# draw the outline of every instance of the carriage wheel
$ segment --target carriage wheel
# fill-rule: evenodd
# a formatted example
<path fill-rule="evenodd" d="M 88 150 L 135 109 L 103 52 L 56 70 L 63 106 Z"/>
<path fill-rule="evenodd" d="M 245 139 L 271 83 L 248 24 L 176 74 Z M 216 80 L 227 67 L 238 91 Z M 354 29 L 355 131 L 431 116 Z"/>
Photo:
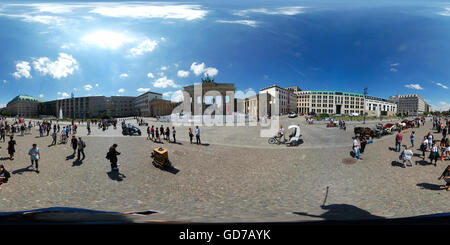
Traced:
<path fill-rule="evenodd" d="M 273 138 L 269 138 L 268 141 L 269 144 L 274 144 L 276 140 Z"/>

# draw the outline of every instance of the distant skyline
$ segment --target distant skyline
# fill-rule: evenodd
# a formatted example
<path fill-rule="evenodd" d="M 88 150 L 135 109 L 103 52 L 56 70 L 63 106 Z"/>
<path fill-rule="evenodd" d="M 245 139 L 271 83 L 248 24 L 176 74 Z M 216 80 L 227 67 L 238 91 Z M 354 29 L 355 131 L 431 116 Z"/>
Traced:
<path fill-rule="evenodd" d="M 399 94 L 420 94 L 436 110 L 450 110 L 450 3 L 435 1 L 336 1 L 297 1 L 293 0 L 271 1 L 197 1 L 184 2 L 129 2 L 125 1 L 95 2 L 82 1 L 74 2 L 49 1 L 40 3 L 30 3 L 26 1 L 0 1 L 0 108 L 18 95 L 23 94 L 47 100 L 70 97 L 73 92 L 75 97 L 100 95 L 107 96 L 136 96 L 147 91 L 162 93 L 165 99 L 179 100 L 183 86 L 199 82 L 204 75 L 214 76 L 216 82 L 235 83 L 237 97 L 244 97 L 258 93 L 259 89 L 275 84 L 283 87 L 298 86 L 303 90 L 335 90 L 362 93 L 364 87 L 368 87 L 369 95 L 384 98 Z"/>

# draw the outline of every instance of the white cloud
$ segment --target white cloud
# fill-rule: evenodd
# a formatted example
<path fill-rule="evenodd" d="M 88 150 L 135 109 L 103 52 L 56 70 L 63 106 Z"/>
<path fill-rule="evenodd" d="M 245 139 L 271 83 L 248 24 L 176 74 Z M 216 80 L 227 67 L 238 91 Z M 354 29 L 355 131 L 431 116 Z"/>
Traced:
<path fill-rule="evenodd" d="M 139 88 L 138 87 L 137 92 L 144 93 L 150 91 L 150 88 Z"/>
<path fill-rule="evenodd" d="M 448 88 L 447 86 L 443 84 L 438 82 L 438 83 L 435 84 L 445 89 L 449 89 Z"/>
<path fill-rule="evenodd" d="M 399 69 L 391 68 L 390 67 L 390 71 L 393 72 L 397 72 L 398 70 Z"/>
<path fill-rule="evenodd" d="M 161 69 L 163 71 L 167 70 L 167 66 L 162 66 Z"/>
<path fill-rule="evenodd" d="M 78 65 L 76 60 L 70 55 L 63 53 L 59 53 L 58 59 L 56 61 L 52 61 L 47 57 L 43 57 L 36 59 L 34 59 L 33 64 L 34 69 L 38 71 L 43 75 L 50 75 L 54 78 L 59 79 L 67 76 L 73 74 L 74 71 L 78 69 Z"/>
<path fill-rule="evenodd" d="M 97 7 L 89 12 L 94 13 L 104 16 L 119 18 L 152 18 L 175 19 L 193 20 L 202 18 L 209 12 L 201 9 L 199 5 L 175 5 L 137 4 L 119 4 L 115 6 L 111 6 Z"/>
<path fill-rule="evenodd" d="M 84 88 L 86 91 L 90 91 L 93 87 L 92 85 L 88 84 L 84 86 Z"/>
<path fill-rule="evenodd" d="M 216 22 L 221 23 L 239 24 L 245 25 L 253 27 L 257 27 L 257 22 L 253 20 L 216 20 Z"/>
<path fill-rule="evenodd" d="M 174 80 L 169 79 L 168 80 L 166 76 L 159 78 L 153 83 L 154 88 L 155 87 L 160 88 L 165 88 L 169 87 L 178 88 L 179 86 L 172 81 Z"/>
<path fill-rule="evenodd" d="M 160 40 L 162 41 L 166 41 L 166 38 L 165 37 L 161 37 Z"/>
<path fill-rule="evenodd" d="M 6 104 L 0 104 L 0 108 L 3 108 L 7 106 Z"/>
<path fill-rule="evenodd" d="M 450 16 L 450 8 L 444 8 L 447 10 L 440 12 L 438 12 L 439 15 L 448 16 Z"/>
<path fill-rule="evenodd" d="M 8 83 L 8 81 L 6 80 L 2 80 L 3 83 Z"/>
<path fill-rule="evenodd" d="M 149 78 L 154 78 L 154 75 L 152 73 L 148 73 L 147 76 Z"/>
<path fill-rule="evenodd" d="M 98 31 L 89 34 L 85 36 L 80 40 L 85 43 L 90 44 L 96 45 L 102 48 L 107 48 L 116 49 L 126 43 L 129 43 L 135 41 L 134 39 L 130 38 L 123 34 L 110 31 Z"/>
<path fill-rule="evenodd" d="M 217 69 L 212 67 L 208 67 L 208 69 L 207 67 L 204 73 L 204 75 L 209 75 L 207 76 L 213 77 L 217 75 L 218 74 L 218 70 Z"/>
<path fill-rule="evenodd" d="M 435 105 L 431 105 L 433 111 L 446 111 L 450 110 L 450 103 L 444 101 L 440 101 L 439 104 Z"/>
<path fill-rule="evenodd" d="M 18 18 L 25 22 L 39 23 L 49 25 L 59 26 L 63 24 L 63 23 L 67 20 L 63 18 L 58 16 L 40 15 L 20 14 L 8 14 L 0 13 L 0 16 L 2 16 L 14 18 Z"/>
<path fill-rule="evenodd" d="M 157 74 L 161 77 L 165 76 L 164 75 L 164 72 L 160 72 Z"/>
<path fill-rule="evenodd" d="M 307 7 L 297 6 L 293 6 L 291 7 L 281 7 L 274 9 L 261 8 L 257 9 L 248 9 L 239 11 L 235 13 L 235 15 L 244 16 L 248 16 L 248 14 L 253 13 L 259 14 L 278 15 L 296 15 L 302 13 L 304 13 L 304 9 Z"/>
<path fill-rule="evenodd" d="M 97 83 L 94 85 L 97 87 L 99 87 L 99 84 Z"/>
<path fill-rule="evenodd" d="M 418 90 L 423 90 L 423 88 L 419 85 L 421 84 L 407 84 L 409 85 L 405 85 L 405 87 Z"/>
<path fill-rule="evenodd" d="M 141 55 L 145 53 L 153 51 L 156 46 L 157 46 L 157 42 L 156 41 L 152 41 L 149 39 L 147 39 L 142 42 L 136 47 L 130 49 L 129 52 L 130 52 L 132 56 L 136 56 Z"/>
<path fill-rule="evenodd" d="M 188 77 L 190 72 L 188 71 L 180 70 L 177 72 L 177 76 L 180 77 Z"/>
<path fill-rule="evenodd" d="M 117 91 L 120 93 L 124 93 L 125 91 L 126 90 L 122 88 Z"/>
<path fill-rule="evenodd" d="M 40 94 L 39 96 L 40 98 L 44 98 L 44 94 Z"/>
<path fill-rule="evenodd" d="M 65 92 L 57 92 L 58 95 L 60 95 L 62 96 L 58 99 L 65 98 L 69 97 L 69 94 Z"/>
<path fill-rule="evenodd" d="M 202 74 L 212 76 L 214 76 L 218 74 L 218 70 L 216 68 L 212 67 L 205 68 L 205 63 L 198 64 L 197 62 L 193 62 L 190 68 L 194 73 L 194 74 L 198 76 Z"/>
<path fill-rule="evenodd" d="M 398 63 L 394 63 L 389 65 L 392 67 L 397 66 L 400 64 Z"/>
<path fill-rule="evenodd" d="M 20 77 L 30 78 L 32 77 L 30 73 L 31 69 L 30 63 L 25 61 L 21 61 L 16 64 L 16 73 L 15 71 L 12 75 L 17 79 L 22 78 Z"/>
<path fill-rule="evenodd" d="M 242 99 L 243 99 L 256 95 L 256 93 L 253 88 L 249 88 L 243 91 L 239 90 L 234 94 L 235 98 Z"/>
<path fill-rule="evenodd" d="M 124 73 L 123 73 L 118 76 L 121 78 L 127 78 L 128 76 L 128 74 Z"/>
<path fill-rule="evenodd" d="M 179 102 L 183 101 L 184 98 L 182 90 L 179 90 L 175 91 L 171 91 L 163 93 L 163 97 L 167 99 L 169 99 L 169 97 L 172 102 Z"/>

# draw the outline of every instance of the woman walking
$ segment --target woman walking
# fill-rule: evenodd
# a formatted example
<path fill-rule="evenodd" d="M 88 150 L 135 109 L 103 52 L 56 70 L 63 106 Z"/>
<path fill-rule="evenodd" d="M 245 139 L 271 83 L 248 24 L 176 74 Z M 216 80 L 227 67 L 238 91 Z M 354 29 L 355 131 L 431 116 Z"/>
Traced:
<path fill-rule="evenodd" d="M 437 147 L 436 142 L 433 142 L 429 158 L 430 158 L 430 163 L 433 164 L 433 159 L 435 162 L 435 164 L 433 165 L 437 166 L 437 161 L 439 157 L 439 153 L 438 146 Z"/>
<path fill-rule="evenodd" d="M 428 145 L 428 141 L 427 136 L 423 136 L 425 137 L 422 139 L 420 148 L 422 151 L 422 156 L 425 161 L 425 153 L 427 150 Z"/>
<path fill-rule="evenodd" d="M 8 153 L 10 156 L 10 160 L 14 160 L 14 156 L 15 150 L 16 141 L 14 140 L 14 136 L 10 136 L 10 141 L 8 143 Z"/>
<path fill-rule="evenodd" d="M 190 139 L 190 143 L 192 144 L 193 138 L 193 133 L 191 128 L 189 128 L 188 133 Z"/>

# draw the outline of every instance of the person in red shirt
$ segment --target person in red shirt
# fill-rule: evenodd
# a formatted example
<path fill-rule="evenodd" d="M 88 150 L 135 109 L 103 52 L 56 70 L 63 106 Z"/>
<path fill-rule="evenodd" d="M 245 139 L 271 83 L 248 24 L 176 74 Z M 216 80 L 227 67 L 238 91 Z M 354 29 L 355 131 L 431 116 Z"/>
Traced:
<path fill-rule="evenodd" d="M 402 135 L 400 130 L 399 130 L 396 136 L 395 140 L 396 148 L 396 152 L 400 152 L 401 148 L 401 144 L 403 135 Z"/>

